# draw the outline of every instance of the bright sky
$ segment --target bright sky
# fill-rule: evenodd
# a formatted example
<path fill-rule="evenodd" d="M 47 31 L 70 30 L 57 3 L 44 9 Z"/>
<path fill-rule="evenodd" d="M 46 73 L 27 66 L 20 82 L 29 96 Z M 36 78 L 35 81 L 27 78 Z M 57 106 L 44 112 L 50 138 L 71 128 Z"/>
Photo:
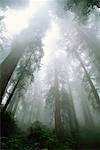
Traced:
<path fill-rule="evenodd" d="M 28 27 L 30 21 L 33 16 L 34 18 L 35 13 L 44 5 L 46 4 L 47 0 L 29 0 L 30 2 L 27 8 L 18 9 L 14 10 L 16 9 L 8 9 L 5 13 L 5 17 L 6 15 L 5 21 L 6 27 L 9 33 L 13 35 L 18 33 L 20 32 L 27 27 Z"/>
<path fill-rule="evenodd" d="M 43 44 L 45 46 L 43 47 L 45 55 L 44 56 L 42 62 L 44 64 L 48 62 L 48 60 L 49 62 L 52 57 L 53 57 L 54 53 L 58 50 L 58 44 L 60 36 L 60 32 L 59 27 L 52 19 L 51 24 L 51 26 L 49 30 L 47 32 L 43 40 Z"/>

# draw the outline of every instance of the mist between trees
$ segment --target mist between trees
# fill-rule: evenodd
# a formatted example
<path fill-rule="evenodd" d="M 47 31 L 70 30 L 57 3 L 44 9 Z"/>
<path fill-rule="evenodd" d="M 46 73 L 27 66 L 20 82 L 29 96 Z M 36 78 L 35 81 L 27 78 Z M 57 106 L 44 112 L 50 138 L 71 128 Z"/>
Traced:
<path fill-rule="evenodd" d="M 95 0 L 91 1 L 87 0 L 83 1 L 67 0 L 27 0 L 12 1 L 0 1 L 0 46 L 0 89 L 1 129 L 1 148 L 6 150 L 18 150 L 16 149 L 25 150 L 48 150 L 55 149 L 53 150 L 85 149 L 83 148 L 98 150 L 100 147 L 100 1 Z"/>

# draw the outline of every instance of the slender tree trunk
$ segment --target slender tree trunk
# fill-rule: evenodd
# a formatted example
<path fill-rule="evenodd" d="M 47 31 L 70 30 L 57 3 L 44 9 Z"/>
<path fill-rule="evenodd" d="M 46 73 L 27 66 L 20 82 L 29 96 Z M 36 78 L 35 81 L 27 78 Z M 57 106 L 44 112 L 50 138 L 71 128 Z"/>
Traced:
<path fill-rule="evenodd" d="M 15 45 L 14 46 L 12 51 L 2 63 L 0 69 L 1 67 L 1 79 L 0 83 L 1 89 L 0 94 L 1 100 L 0 98 L 0 103 L 1 105 L 3 94 L 4 96 L 4 92 L 10 79 L 13 72 L 19 60 L 24 52 L 25 48 L 26 45 L 21 46 L 23 45 L 20 44 L 18 43 Z M 17 49 L 16 47 L 17 45 Z"/>
<path fill-rule="evenodd" d="M 56 73 L 56 70 L 55 73 L 55 105 L 54 103 L 55 107 L 55 128 L 57 136 L 60 140 L 64 140 L 65 138 L 64 132 L 64 128 L 62 124 L 61 118 L 60 109 L 59 94 L 58 85 L 58 81 Z"/>
<path fill-rule="evenodd" d="M 57 136 L 60 140 L 64 140 L 64 129 L 61 121 L 61 117 L 59 103 L 57 98 L 55 101 L 55 127 Z"/>
<path fill-rule="evenodd" d="M 69 77 L 68 72 L 66 72 L 67 78 L 67 83 L 69 92 L 68 105 L 69 106 L 68 109 L 69 122 L 71 130 L 71 133 L 72 137 L 79 139 L 80 137 L 79 127 L 77 118 L 74 105 L 72 93 L 69 81 Z M 68 69 L 65 64 L 65 70 L 69 70 Z"/>
<path fill-rule="evenodd" d="M 83 68 L 89 83 L 93 94 L 95 98 L 96 102 L 98 106 L 99 109 L 100 107 L 100 99 L 96 89 L 89 75 L 89 74 L 86 69 L 78 53 L 77 52 L 76 50 L 75 52 L 77 57 L 82 67 Z"/>
<path fill-rule="evenodd" d="M 12 111 L 15 116 L 15 114 L 17 109 L 20 99 L 21 98 L 18 98 L 15 103 L 14 107 Z"/>
<path fill-rule="evenodd" d="M 79 132 L 79 128 L 77 119 L 75 110 L 73 100 L 71 89 L 70 84 L 68 79 L 67 77 L 67 81 L 69 92 L 69 114 L 70 118 L 69 118 L 72 132 L 71 132 L 73 137 L 77 138 L 78 140 L 80 135 Z M 67 76 L 68 78 L 68 73 Z"/>
<path fill-rule="evenodd" d="M 7 111 L 12 112 L 15 102 L 14 98 L 13 100 L 11 100 L 10 104 L 8 106 Z"/>
<path fill-rule="evenodd" d="M 17 85 L 18 85 L 20 80 L 18 80 L 15 86 L 12 91 L 12 92 L 9 97 L 5 105 L 2 110 L 2 112 L 5 112 L 9 104 L 14 93 L 17 87 Z"/>
<path fill-rule="evenodd" d="M 97 137 L 98 132 L 96 128 L 95 123 L 93 119 L 92 115 L 89 108 L 88 104 L 84 98 L 84 101 L 82 101 L 82 109 L 84 117 L 84 122 L 85 120 L 84 124 L 85 122 L 84 127 L 82 131 L 84 134 L 84 138 L 83 136 L 82 140 L 85 145 L 87 143 L 91 145 L 92 147 L 92 143 L 94 145 L 98 145 L 99 141 L 98 140 L 98 135 Z M 87 134 L 88 132 L 88 136 Z"/>
<path fill-rule="evenodd" d="M 7 108 L 7 112 L 8 111 L 12 112 L 14 108 L 14 106 L 16 102 L 16 99 L 17 91 L 16 89 L 14 94 L 15 95 L 13 95 L 11 100 Z"/>
<path fill-rule="evenodd" d="M 22 100 L 23 106 L 23 112 L 21 122 L 24 123 L 25 123 L 25 119 L 26 111 L 27 111 L 26 108 L 26 104 L 24 100 Z"/>
<path fill-rule="evenodd" d="M 34 106 L 32 102 L 30 113 L 29 119 L 29 123 L 30 123 L 34 120 L 32 119 L 33 117 L 33 107 L 34 109 L 33 105 Z"/>
<path fill-rule="evenodd" d="M 26 63 L 26 64 L 23 69 L 23 71 L 22 71 L 20 76 L 17 82 L 16 82 L 14 87 L 11 93 L 10 94 L 10 95 L 3 109 L 2 108 L 3 113 L 6 109 L 11 100 L 14 93 L 17 87 L 17 86 L 22 78 L 25 72 L 25 67 L 26 69 L 32 56 L 31 54 L 27 62 Z"/>
<path fill-rule="evenodd" d="M 95 129 L 95 127 L 93 119 L 90 111 L 87 103 L 85 102 L 87 101 L 82 101 L 82 107 L 85 121 L 86 126 L 89 128 L 90 131 L 91 129 L 92 133 Z"/>

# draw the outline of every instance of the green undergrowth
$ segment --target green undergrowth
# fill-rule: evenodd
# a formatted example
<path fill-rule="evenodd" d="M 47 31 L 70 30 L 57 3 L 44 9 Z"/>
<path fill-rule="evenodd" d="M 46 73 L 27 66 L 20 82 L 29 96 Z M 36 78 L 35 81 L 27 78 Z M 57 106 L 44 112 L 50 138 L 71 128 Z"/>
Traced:
<path fill-rule="evenodd" d="M 51 130 L 49 129 L 40 122 L 38 121 L 36 121 L 32 124 L 31 125 L 26 132 L 21 132 L 23 131 L 19 128 L 18 128 L 16 120 L 14 118 L 13 114 L 8 112 L 4 112 L 6 113 L 1 114 L 1 123 L 2 121 L 1 128 L 1 150 L 75 150 L 83 148 L 81 146 L 82 144 L 76 142 L 78 141 L 70 137 L 66 137 L 65 141 L 62 141 L 64 142 L 58 140 L 55 133 L 55 130 Z"/>

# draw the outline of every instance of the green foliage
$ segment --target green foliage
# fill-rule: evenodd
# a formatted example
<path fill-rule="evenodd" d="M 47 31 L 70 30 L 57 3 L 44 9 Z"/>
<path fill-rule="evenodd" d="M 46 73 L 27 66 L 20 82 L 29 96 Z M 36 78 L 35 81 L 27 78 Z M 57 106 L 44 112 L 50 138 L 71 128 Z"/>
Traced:
<path fill-rule="evenodd" d="M 6 150 L 18 150 L 19 147 L 24 150 L 23 147 L 25 147 L 25 137 L 23 133 L 17 126 L 16 122 L 14 118 L 14 115 L 10 112 L 1 112 L 1 125 L 0 123 L 1 131 L 1 149 Z"/>
<path fill-rule="evenodd" d="M 25 147 L 27 146 L 26 143 L 25 139 L 22 137 L 18 137 L 14 136 L 16 137 L 11 137 L 7 138 L 7 137 L 2 138 L 1 143 L 1 149 L 4 150 L 19 150 L 17 149 L 22 150 L 29 150 Z"/>
<path fill-rule="evenodd" d="M 100 3 L 100 1 L 98 0 L 57 0 L 60 4 L 61 5 L 63 6 L 64 10 L 67 10 L 65 11 L 70 10 L 74 12 L 75 12 L 80 19 L 80 20 L 85 19 L 86 19 L 89 14 L 94 8 L 94 6 L 95 6 L 99 7 Z"/>
<path fill-rule="evenodd" d="M 47 128 L 47 127 L 43 125 L 38 121 L 34 122 L 28 130 L 28 134 L 26 137 L 26 134 L 21 132 L 22 131 L 16 130 L 17 131 L 12 133 L 11 130 L 15 131 L 14 128 L 16 128 L 16 124 L 14 120 L 13 115 L 10 113 L 7 112 L 2 116 L 8 120 L 5 120 L 4 118 L 3 122 L 7 121 L 8 124 L 6 126 L 3 126 L 3 128 L 7 127 L 9 128 L 9 132 L 7 128 L 6 132 L 5 133 L 3 129 L 4 134 L 2 134 L 1 143 L 1 148 L 7 150 L 34 150 L 41 149 L 48 150 L 50 149 L 65 150 L 69 147 L 64 143 L 60 142 L 57 138 L 54 130 L 51 130 Z M 3 124 L 5 125 L 5 123 Z"/>
<path fill-rule="evenodd" d="M 37 121 L 35 122 L 34 122 L 30 128 L 28 137 L 29 145 L 33 145 L 31 144 L 34 143 L 34 146 L 32 146 L 36 149 L 40 148 L 40 149 L 44 148 L 43 149 L 47 148 L 48 149 L 62 149 L 62 150 L 67 148 L 69 147 L 65 144 L 67 143 L 64 143 L 60 142 L 57 138 L 54 130 L 51 130 L 49 129 L 45 126 L 40 123 L 42 122 Z"/>
<path fill-rule="evenodd" d="M 92 146 L 96 147 L 95 143 L 91 145 L 91 135 L 89 136 L 90 140 L 89 142 L 87 137 L 88 133 L 88 132 L 85 133 L 83 129 L 82 129 L 81 133 L 83 137 L 83 141 L 80 143 L 78 143 L 73 139 L 69 137 L 66 138 L 65 142 L 59 141 L 56 136 L 55 131 L 56 130 L 51 130 L 49 129 L 40 122 L 38 121 L 34 122 L 30 127 L 26 133 L 21 132 L 21 130 L 17 127 L 16 122 L 14 119 L 14 118 L 13 114 L 6 112 L 5 113 L 1 115 L 2 124 L 1 128 L 2 132 L 1 143 L 1 149 L 6 150 L 52 150 L 63 150 L 76 149 L 85 148 L 89 148 Z M 85 140 L 86 138 L 87 140 L 87 141 Z M 95 138 L 94 134 L 93 135 Z M 90 142 L 89 144 L 87 143 Z"/>

